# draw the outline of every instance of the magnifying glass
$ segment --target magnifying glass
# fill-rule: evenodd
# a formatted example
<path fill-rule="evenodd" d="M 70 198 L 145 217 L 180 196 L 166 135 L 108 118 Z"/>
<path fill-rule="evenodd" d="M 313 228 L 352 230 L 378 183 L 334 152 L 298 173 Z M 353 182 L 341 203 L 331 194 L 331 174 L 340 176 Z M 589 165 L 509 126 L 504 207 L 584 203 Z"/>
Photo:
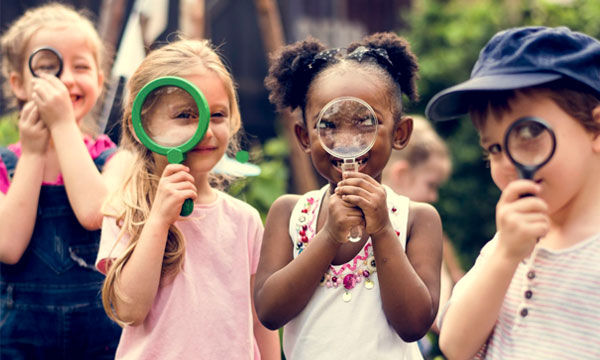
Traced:
<path fill-rule="evenodd" d="M 358 171 L 359 165 L 356 159 L 368 152 L 374 144 L 377 136 L 377 116 L 369 104 L 359 98 L 351 97 L 339 97 L 327 103 L 318 115 L 317 128 L 319 140 L 326 151 L 333 156 L 342 159 L 341 172 Z M 362 227 L 357 226 L 351 229 L 348 239 L 352 242 L 356 242 L 361 239 L 363 231 Z"/>
<path fill-rule="evenodd" d="M 184 161 L 186 153 L 197 145 L 205 135 L 209 125 L 210 113 L 207 101 L 201 91 L 192 83 L 182 78 L 176 77 L 161 77 L 150 82 L 143 87 L 134 100 L 132 110 L 132 122 L 134 130 L 141 143 L 154 152 L 166 156 L 169 163 L 179 164 Z M 180 215 L 187 216 L 193 211 L 193 199 L 185 199 Z"/>
<path fill-rule="evenodd" d="M 60 77 L 63 67 L 63 61 L 62 57 L 58 51 L 51 47 L 42 47 L 33 51 L 30 56 L 28 62 L 29 68 L 33 76 L 36 77 L 43 73 L 55 76 Z"/>
<path fill-rule="evenodd" d="M 507 130 L 504 139 L 504 148 L 509 158 L 516 168 L 520 178 L 532 180 L 536 172 L 550 160 L 554 154 L 556 147 L 556 139 L 553 129 L 543 119 L 535 117 L 523 117 L 511 124 Z"/>

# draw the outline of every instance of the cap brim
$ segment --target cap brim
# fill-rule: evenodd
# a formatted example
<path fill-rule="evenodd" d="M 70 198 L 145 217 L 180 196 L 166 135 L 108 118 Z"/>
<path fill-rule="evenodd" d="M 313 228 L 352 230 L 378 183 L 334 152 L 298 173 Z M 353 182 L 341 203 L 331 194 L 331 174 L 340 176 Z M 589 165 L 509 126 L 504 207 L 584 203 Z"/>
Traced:
<path fill-rule="evenodd" d="M 453 119 L 466 114 L 469 110 L 472 99 L 471 95 L 475 92 L 488 91 L 509 90 L 516 89 L 538 85 L 556 80 L 562 77 L 559 73 L 521 73 L 519 74 L 504 74 L 484 76 L 471 79 L 442 91 L 434 96 L 427 105 L 425 113 L 428 118 L 433 121 L 443 121 Z"/>

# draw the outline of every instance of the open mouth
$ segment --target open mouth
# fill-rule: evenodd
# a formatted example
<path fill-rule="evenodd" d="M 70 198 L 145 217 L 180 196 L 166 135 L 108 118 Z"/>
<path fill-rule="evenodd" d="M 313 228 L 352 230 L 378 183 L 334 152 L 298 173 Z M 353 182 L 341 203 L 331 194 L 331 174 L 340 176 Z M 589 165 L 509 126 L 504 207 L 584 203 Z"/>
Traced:
<path fill-rule="evenodd" d="M 78 101 L 82 98 L 80 95 L 72 95 L 70 96 L 71 100 L 72 103 L 76 103 Z"/>

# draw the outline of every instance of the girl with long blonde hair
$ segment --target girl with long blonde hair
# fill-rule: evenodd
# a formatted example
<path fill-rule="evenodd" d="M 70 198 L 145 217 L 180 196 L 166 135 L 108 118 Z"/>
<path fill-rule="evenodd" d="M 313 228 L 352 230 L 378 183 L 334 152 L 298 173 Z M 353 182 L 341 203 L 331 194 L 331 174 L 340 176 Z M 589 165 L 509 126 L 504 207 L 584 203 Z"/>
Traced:
<path fill-rule="evenodd" d="M 251 297 L 263 232 L 263 226 L 257 210 L 213 187 L 212 169 L 226 151 L 235 151 L 235 135 L 242 126 L 233 79 L 209 41 L 179 40 L 151 52 L 129 80 L 122 126 L 122 147 L 132 153 L 131 165 L 120 190 L 111 197 L 103 223 L 101 244 L 97 262 L 98 269 L 106 275 L 102 296 L 106 313 L 124 328 L 116 358 L 152 358 L 169 359 L 196 358 L 208 359 L 225 358 L 260 358 L 259 348 L 265 358 L 279 355 L 277 333 L 268 331 L 256 320 Z M 168 164 L 165 156 L 153 153 L 140 143 L 132 128 L 132 110 L 134 99 L 146 83 L 163 76 L 176 76 L 192 82 L 206 97 L 210 111 L 210 122 L 205 136 L 187 155 L 183 164 Z M 179 217 L 181 206 L 188 197 L 194 200 L 194 210 L 188 218 Z M 141 121 L 155 121 L 154 115 L 149 115 Z"/>

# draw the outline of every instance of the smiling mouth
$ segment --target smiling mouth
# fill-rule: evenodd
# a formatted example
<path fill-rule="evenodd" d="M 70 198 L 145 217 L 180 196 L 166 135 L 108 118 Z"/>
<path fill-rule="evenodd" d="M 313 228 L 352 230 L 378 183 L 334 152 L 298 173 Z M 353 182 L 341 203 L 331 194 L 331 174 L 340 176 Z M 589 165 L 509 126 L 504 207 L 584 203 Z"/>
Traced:
<path fill-rule="evenodd" d="M 217 147 L 202 147 L 198 148 L 194 148 L 193 151 L 200 152 L 204 152 L 213 151 L 217 149 Z"/>
<path fill-rule="evenodd" d="M 344 160 L 343 159 L 339 159 L 335 158 L 331 160 L 331 162 L 335 167 L 341 171 L 342 171 L 342 165 L 344 164 Z M 359 169 L 363 167 L 366 163 L 368 159 L 367 157 L 362 157 L 364 158 L 356 159 L 355 158 L 355 163 L 357 164 Z"/>

